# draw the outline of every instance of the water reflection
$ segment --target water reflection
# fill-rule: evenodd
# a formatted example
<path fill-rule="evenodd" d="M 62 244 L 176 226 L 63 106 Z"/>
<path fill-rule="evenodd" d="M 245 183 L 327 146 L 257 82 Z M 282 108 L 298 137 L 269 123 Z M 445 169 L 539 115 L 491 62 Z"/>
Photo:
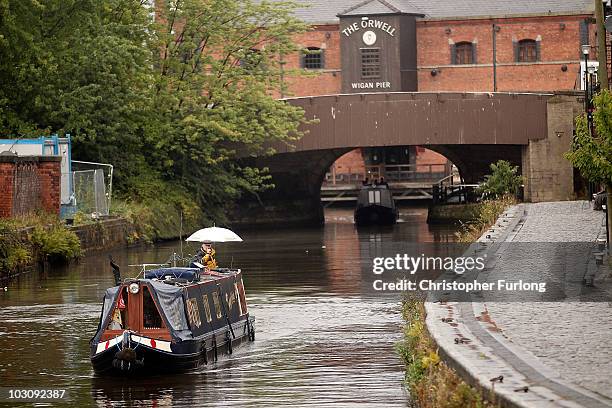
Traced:
<path fill-rule="evenodd" d="M 220 263 L 238 265 L 244 269 L 249 309 L 256 317 L 257 337 L 255 342 L 237 349 L 233 356 L 194 373 L 138 380 L 101 379 L 93 377 L 89 359 L 88 343 L 97 326 L 103 292 L 113 281 L 105 255 L 86 258 L 76 265 L 23 275 L 11 282 L 8 291 L 0 294 L 0 382 L 3 386 L 68 387 L 70 403 L 86 406 L 188 406 L 205 404 L 210 406 L 327 405 L 379 404 L 405 406 L 408 399 L 402 385 L 403 371 L 393 346 L 402 337 L 398 301 L 361 296 L 363 248 L 388 242 L 442 241 L 452 236 L 452 231 L 442 228 L 430 229 L 425 223 L 426 209 L 409 209 L 400 216 L 405 221 L 391 228 L 355 229 L 350 210 L 335 210 L 327 212 L 328 222 L 324 228 L 256 231 L 240 231 L 245 243 L 220 245 L 217 250 Z M 112 252 L 119 265 L 162 261 L 181 246 L 176 243 L 165 243 L 157 246 Z M 196 250 L 194 246 L 184 248 L 185 253 Z M 135 275 L 138 270 L 132 269 L 128 274 Z"/>

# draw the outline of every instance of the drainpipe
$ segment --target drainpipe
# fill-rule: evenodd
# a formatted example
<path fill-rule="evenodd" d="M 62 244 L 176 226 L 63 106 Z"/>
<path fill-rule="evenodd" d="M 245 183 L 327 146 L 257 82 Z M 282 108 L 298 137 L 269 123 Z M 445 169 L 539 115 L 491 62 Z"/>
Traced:
<path fill-rule="evenodd" d="M 496 52 L 496 34 L 499 30 L 501 28 L 494 23 L 492 25 L 492 38 L 493 60 L 493 91 L 497 93 L 497 73 Z"/>
<path fill-rule="evenodd" d="M 603 4 L 601 0 L 596 0 L 595 3 L 596 25 L 597 39 L 597 51 L 599 67 L 598 68 L 598 80 L 602 89 L 608 89 L 607 55 L 606 54 L 607 49 L 606 44 L 606 31 L 604 25 Z"/>
<path fill-rule="evenodd" d="M 283 54 L 281 51 L 279 54 L 280 75 L 280 97 L 282 100 L 285 96 L 285 91 L 284 72 L 284 68 L 285 62 L 283 58 Z"/>

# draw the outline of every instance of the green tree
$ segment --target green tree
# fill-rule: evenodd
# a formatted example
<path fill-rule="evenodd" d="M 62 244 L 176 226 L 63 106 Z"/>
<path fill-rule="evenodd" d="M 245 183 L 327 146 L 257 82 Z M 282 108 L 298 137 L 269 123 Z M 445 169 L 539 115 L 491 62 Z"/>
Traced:
<path fill-rule="evenodd" d="M 156 169 L 164 178 L 177 180 L 209 208 L 223 208 L 223 204 L 245 191 L 255 192 L 266 187 L 267 177 L 257 169 L 241 168 L 234 159 L 239 155 L 264 154 L 266 143 L 274 141 L 290 141 L 299 136 L 298 126 L 303 116 L 303 111 L 275 98 L 281 86 L 281 69 L 278 56 L 296 51 L 292 36 L 306 29 L 304 25 L 293 17 L 294 2 L 255 2 L 248 0 L 180 0 L 162 3 L 158 9 L 162 18 L 155 27 L 156 49 L 162 50 L 155 65 L 155 92 L 153 99 L 156 120 L 150 122 L 145 133 L 147 142 L 154 146 Z"/>
<path fill-rule="evenodd" d="M 294 17 L 295 3 L 242 0 L 172 0 L 155 2 L 156 17 L 145 0 L 48 0 L 42 3 L 34 0 L 0 0 L 0 132 L 6 135 L 27 136 L 42 133 L 70 133 L 73 137 L 73 158 L 110 163 L 115 166 L 115 188 L 124 197 L 144 202 L 164 200 L 182 211 L 198 204 L 209 218 L 223 219 L 225 205 L 245 192 L 256 192 L 271 186 L 265 170 L 240 166 L 237 157 L 270 153 L 269 142 L 282 141 L 290 143 L 301 135 L 298 127 L 303 118 L 303 111 L 275 98 L 282 86 L 280 56 L 297 51 L 291 39 L 307 28 Z"/>
<path fill-rule="evenodd" d="M 512 166 L 508 161 L 500 160 L 499 161 L 490 165 L 491 174 L 485 176 L 485 181 L 479 186 L 478 190 L 488 198 L 500 198 L 507 195 L 515 195 L 522 183 L 522 177 L 518 173 L 518 166 Z"/>
<path fill-rule="evenodd" d="M 566 153 L 566 157 L 588 180 L 605 185 L 607 190 L 607 201 L 608 207 L 612 202 L 612 95 L 609 90 L 603 89 L 593 100 L 595 110 L 593 119 L 595 131 L 593 136 L 588 125 L 586 115 L 582 115 L 576 118 L 576 133 L 570 151 Z M 608 211 L 608 219 L 609 235 L 612 236 L 612 211 Z"/>
<path fill-rule="evenodd" d="M 150 104 L 145 91 L 153 79 L 150 69 L 151 49 L 147 46 L 149 17 L 148 12 L 139 1 L 115 0 L 50 0 L 43 2 L 33 1 L 0 0 L 0 39 L 0 89 L 0 130 L 3 134 L 23 137 L 51 133 L 69 133 L 73 135 L 74 157 L 95 161 L 110 162 L 116 165 L 118 186 L 122 189 L 125 176 L 142 170 L 142 131 Z"/>

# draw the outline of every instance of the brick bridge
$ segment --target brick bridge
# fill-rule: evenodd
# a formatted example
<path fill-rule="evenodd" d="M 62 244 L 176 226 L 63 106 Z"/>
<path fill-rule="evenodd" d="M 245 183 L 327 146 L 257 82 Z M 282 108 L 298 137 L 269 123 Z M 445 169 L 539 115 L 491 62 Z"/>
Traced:
<path fill-rule="evenodd" d="M 278 154 L 254 159 L 254 164 L 270 168 L 276 188 L 255 200 L 246 200 L 240 204 L 235 218 L 237 222 L 252 222 L 257 219 L 266 222 L 320 222 L 323 218 L 320 196 L 320 188 L 329 166 L 340 156 L 357 147 L 412 145 L 422 146 L 442 154 L 454 163 L 467 184 L 477 182 L 488 172 L 490 163 L 503 159 L 520 166 L 525 182 L 525 199 L 531 201 L 568 200 L 573 196 L 573 168 L 562 156 L 570 147 L 573 131 L 573 119 L 584 109 L 578 93 L 431 93 L 400 92 L 396 93 L 347 94 L 287 99 L 287 103 L 304 108 L 306 119 L 316 119 L 317 123 L 303 126 L 308 133 L 292 147 L 282 145 L 274 146 Z"/>

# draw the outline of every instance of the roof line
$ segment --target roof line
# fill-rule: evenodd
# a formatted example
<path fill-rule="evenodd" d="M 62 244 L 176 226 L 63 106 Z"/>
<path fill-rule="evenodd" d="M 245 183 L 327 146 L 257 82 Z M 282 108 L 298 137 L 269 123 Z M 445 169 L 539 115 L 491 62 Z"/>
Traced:
<path fill-rule="evenodd" d="M 337 14 L 337 16 L 340 16 L 351 12 L 375 0 L 365 0 L 361 2 L 345 10 L 344 10 Z"/>
<path fill-rule="evenodd" d="M 432 17 L 429 15 L 425 15 L 422 17 L 417 16 L 417 22 L 453 21 L 476 20 L 502 19 L 519 18 L 557 17 L 561 17 L 565 16 L 570 17 L 578 16 L 593 15 L 593 12 L 585 11 L 560 11 L 562 12 L 542 13 L 522 13 L 499 15 L 462 16 L 442 17 Z M 315 20 L 307 22 L 308 25 L 338 25 L 340 20 L 336 19 L 334 20 Z M 402 14 L 411 14 L 409 13 L 399 13 Z M 341 15 L 336 15 L 337 17 Z"/>
<path fill-rule="evenodd" d="M 390 3 L 385 0 L 376 0 L 380 3 L 384 5 L 397 13 L 399 13 L 403 11 L 399 9 Z"/>
<path fill-rule="evenodd" d="M 520 13 L 496 15 L 481 15 L 463 16 L 459 17 L 455 16 L 441 17 L 427 17 L 417 20 L 417 22 L 455 21 L 474 20 L 491 20 L 500 19 L 498 20 L 517 18 L 528 18 L 551 17 L 561 17 L 588 16 L 592 16 L 594 12 L 584 11 L 560 11 L 562 12 L 540 13 Z"/>
<path fill-rule="evenodd" d="M 405 1 L 405 3 L 409 4 L 412 8 L 419 11 L 423 16 L 428 15 L 419 8 L 421 7 L 416 6 L 411 2 L 413 1 L 407 1 L 403 0 Z"/>

